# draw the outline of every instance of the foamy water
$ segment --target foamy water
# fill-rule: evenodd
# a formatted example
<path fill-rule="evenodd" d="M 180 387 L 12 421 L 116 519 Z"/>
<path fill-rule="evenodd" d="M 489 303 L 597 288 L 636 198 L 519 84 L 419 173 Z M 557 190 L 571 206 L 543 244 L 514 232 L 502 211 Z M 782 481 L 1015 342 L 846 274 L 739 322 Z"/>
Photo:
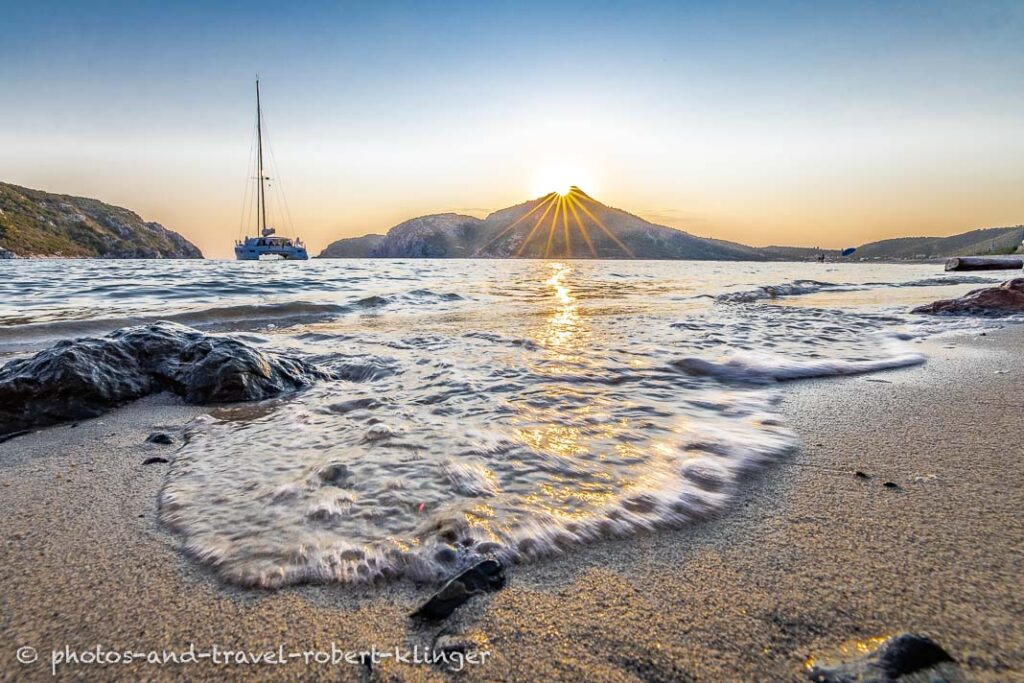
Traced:
<path fill-rule="evenodd" d="M 869 372 L 923 363 L 915 341 L 958 323 L 907 315 L 911 305 L 958 294 L 1000 277 L 944 276 L 936 266 L 895 266 L 663 262 L 442 261 L 356 261 L 296 263 L 1 262 L 0 352 L 21 355 L 61 337 L 92 334 L 143 320 L 168 319 L 302 355 L 341 376 L 290 397 L 254 404 L 219 407 L 188 427 L 188 442 L 174 455 L 161 496 L 162 520 L 179 534 L 186 552 L 237 584 L 276 586 L 312 581 L 365 582 L 407 577 L 422 581 L 446 577 L 485 555 L 513 563 L 568 552 L 583 544 L 686 523 L 722 511 L 743 482 L 743 475 L 785 457 L 799 443 L 777 416 L 778 381 Z"/>

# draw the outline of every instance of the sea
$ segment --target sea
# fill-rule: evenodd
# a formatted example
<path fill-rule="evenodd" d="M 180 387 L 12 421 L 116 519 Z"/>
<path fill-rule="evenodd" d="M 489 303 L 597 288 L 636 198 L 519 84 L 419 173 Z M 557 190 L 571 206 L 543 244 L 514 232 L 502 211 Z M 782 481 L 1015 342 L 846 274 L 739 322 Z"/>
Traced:
<path fill-rule="evenodd" d="M 778 464 L 800 446 L 777 406 L 790 381 L 876 372 L 926 363 L 923 340 L 950 332 L 979 329 L 977 321 L 914 315 L 912 307 L 1007 279 L 999 274 L 948 274 L 935 264 L 796 263 L 540 260 L 314 260 L 309 262 L 0 260 L 0 362 L 29 355 L 63 338 L 98 335 L 133 324 L 165 319 L 309 360 L 340 376 L 289 396 L 255 403 L 214 406 L 187 425 L 185 441 L 174 449 L 160 496 L 161 521 L 174 531 L 184 553 L 233 584 L 271 588 L 302 583 L 369 584 L 404 579 L 421 582 L 441 580 L 489 556 L 511 565 L 571 553 L 583 545 L 671 528 L 724 512 L 753 471 Z"/>

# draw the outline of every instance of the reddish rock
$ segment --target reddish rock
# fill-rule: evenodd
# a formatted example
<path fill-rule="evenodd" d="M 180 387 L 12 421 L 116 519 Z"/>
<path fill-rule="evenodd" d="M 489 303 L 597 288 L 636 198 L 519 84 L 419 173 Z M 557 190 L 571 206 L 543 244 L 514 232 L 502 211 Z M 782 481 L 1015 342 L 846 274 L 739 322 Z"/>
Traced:
<path fill-rule="evenodd" d="M 990 316 L 1001 316 L 1024 312 L 1024 278 L 1017 278 L 1003 283 L 999 286 L 974 290 L 959 298 L 938 301 L 913 309 L 913 313 L 932 314 L 960 314 Z"/>

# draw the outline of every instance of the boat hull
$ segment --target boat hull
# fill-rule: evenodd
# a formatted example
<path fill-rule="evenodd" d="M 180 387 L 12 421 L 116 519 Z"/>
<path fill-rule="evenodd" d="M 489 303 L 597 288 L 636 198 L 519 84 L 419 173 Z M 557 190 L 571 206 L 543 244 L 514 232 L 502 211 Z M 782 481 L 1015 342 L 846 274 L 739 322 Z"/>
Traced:
<path fill-rule="evenodd" d="M 255 246 L 247 244 L 237 244 L 235 248 L 235 260 L 248 260 L 252 261 L 263 260 L 308 260 L 308 253 L 304 247 Z"/>

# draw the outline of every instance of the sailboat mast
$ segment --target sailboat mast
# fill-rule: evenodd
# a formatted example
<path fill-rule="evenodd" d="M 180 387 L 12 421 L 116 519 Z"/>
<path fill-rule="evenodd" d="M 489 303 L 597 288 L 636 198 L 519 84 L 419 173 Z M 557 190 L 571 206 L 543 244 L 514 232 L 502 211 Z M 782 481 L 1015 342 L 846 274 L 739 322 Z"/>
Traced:
<path fill-rule="evenodd" d="M 259 80 L 257 77 L 256 86 L 257 108 L 258 157 L 258 173 L 259 185 L 258 192 L 259 212 L 258 221 L 261 223 L 259 231 L 259 236 L 263 236 L 263 232 L 266 227 L 266 218 L 265 195 L 262 144 L 262 131 L 261 126 L 262 120 L 260 100 Z"/>

